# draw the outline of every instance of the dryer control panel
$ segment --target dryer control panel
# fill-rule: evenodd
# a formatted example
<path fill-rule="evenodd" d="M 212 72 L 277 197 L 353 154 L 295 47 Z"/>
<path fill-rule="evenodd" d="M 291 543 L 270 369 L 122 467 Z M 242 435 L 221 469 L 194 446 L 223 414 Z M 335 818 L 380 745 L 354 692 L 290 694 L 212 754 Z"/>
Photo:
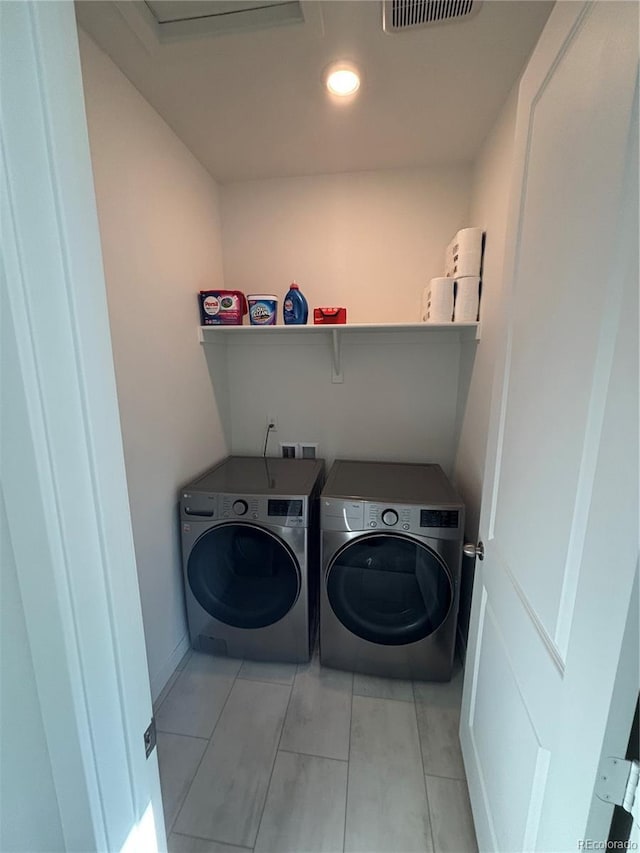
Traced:
<path fill-rule="evenodd" d="M 463 539 L 464 511 L 462 507 L 449 507 L 419 506 L 393 503 L 389 504 L 365 501 L 352 501 L 327 497 L 323 497 L 321 503 L 321 527 L 326 530 L 351 531 L 366 531 L 406 533 L 441 539 Z"/>

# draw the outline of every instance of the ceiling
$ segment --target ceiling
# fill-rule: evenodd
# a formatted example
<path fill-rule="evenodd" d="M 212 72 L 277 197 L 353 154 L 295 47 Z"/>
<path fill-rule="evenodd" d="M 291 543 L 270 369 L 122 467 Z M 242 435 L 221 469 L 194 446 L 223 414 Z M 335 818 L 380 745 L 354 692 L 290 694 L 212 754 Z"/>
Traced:
<path fill-rule="evenodd" d="M 420 166 L 472 161 L 536 43 L 553 4 L 539 0 L 485 0 L 476 14 L 459 20 L 396 33 L 383 32 L 381 0 L 315 0 L 277 5 L 278 12 L 300 6 L 305 21 L 238 32 L 190 34 L 188 27 L 197 26 L 199 4 L 190 0 L 174 0 L 163 10 L 162 0 L 150 3 L 91 0 L 75 0 L 79 24 L 94 38 L 216 179 L 223 183 L 240 180 Z M 322 72 L 330 62 L 347 58 L 361 68 L 362 84 L 356 99 L 336 105 L 322 88 Z M 175 21 L 176 7 L 182 6 L 197 20 L 176 25 L 184 30 L 163 36 L 156 18 Z M 200 1 L 203 10 L 218 4 Z M 224 2 L 225 12 L 235 4 Z"/>

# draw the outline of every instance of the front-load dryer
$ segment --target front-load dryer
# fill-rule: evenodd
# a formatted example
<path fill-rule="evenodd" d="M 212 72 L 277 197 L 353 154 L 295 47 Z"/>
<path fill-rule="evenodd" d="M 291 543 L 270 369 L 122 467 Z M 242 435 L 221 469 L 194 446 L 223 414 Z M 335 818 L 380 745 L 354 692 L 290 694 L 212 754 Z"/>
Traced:
<path fill-rule="evenodd" d="M 464 525 L 464 505 L 438 465 L 347 461 L 337 460 L 332 467 L 321 495 L 321 544 L 320 637 L 320 661 L 327 666 L 389 677 L 443 681 L 451 678 L 455 647 Z"/>
<path fill-rule="evenodd" d="M 297 460 L 232 456 L 183 488 L 180 501 L 183 571 L 188 621 L 192 647 L 206 652 L 265 661 L 300 662 L 310 659 L 315 631 L 319 545 L 318 500 L 323 478 L 324 464 L 322 460 Z"/>

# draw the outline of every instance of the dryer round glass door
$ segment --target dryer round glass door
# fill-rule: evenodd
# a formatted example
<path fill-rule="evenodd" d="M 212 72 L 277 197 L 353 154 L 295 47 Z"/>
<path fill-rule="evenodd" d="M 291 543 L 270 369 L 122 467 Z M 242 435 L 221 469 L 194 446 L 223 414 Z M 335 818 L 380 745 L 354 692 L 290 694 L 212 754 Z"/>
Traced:
<path fill-rule="evenodd" d="M 401 645 L 419 641 L 436 631 L 446 619 L 453 601 L 453 588 L 449 572 L 440 557 L 429 547 L 409 538 L 394 534 L 380 535 L 372 534 L 358 539 L 346 545 L 337 553 L 329 567 L 326 578 L 327 592 L 330 604 L 339 621 L 352 633 L 366 640 L 383 645 Z"/>
<path fill-rule="evenodd" d="M 287 546 L 274 535 L 260 528 L 248 524 L 230 523 L 209 530 L 197 540 L 188 559 L 187 574 L 190 588 L 198 602 L 211 616 L 228 625 L 241 628 L 261 628 L 275 623 L 285 616 L 296 602 L 300 589 L 300 573 L 296 560 Z"/>

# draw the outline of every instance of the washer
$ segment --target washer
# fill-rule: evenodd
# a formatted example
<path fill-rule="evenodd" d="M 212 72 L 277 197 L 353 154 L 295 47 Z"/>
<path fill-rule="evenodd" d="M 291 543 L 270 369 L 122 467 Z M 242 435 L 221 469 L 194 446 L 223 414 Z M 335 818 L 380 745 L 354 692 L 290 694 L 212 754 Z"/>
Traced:
<path fill-rule="evenodd" d="M 347 461 L 337 460 L 332 467 L 321 495 L 321 543 L 320 642 L 321 662 L 327 666 L 389 677 L 443 681 L 451 679 L 456 634 L 464 524 L 464 505 L 438 465 Z"/>
<path fill-rule="evenodd" d="M 232 456 L 186 486 L 181 492 L 180 507 L 184 582 L 190 636 L 193 647 L 205 652 L 266 661 L 302 662 L 310 659 L 316 624 L 319 540 L 318 501 L 323 479 L 324 464 L 322 460 L 297 460 Z"/>

